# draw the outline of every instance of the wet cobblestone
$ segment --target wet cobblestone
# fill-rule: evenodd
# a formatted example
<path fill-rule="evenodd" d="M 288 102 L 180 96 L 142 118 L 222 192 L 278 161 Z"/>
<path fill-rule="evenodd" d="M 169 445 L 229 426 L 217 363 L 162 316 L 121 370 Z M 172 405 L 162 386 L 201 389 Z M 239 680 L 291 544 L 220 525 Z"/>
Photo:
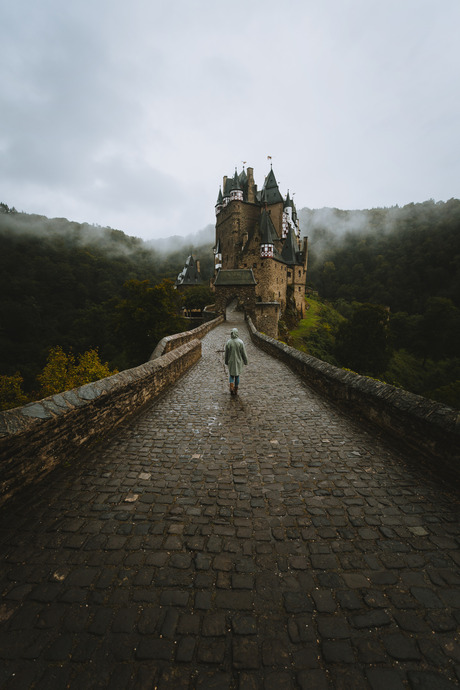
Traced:
<path fill-rule="evenodd" d="M 288 689 L 446 689 L 460 686 L 460 592 L 459 501 L 454 487 L 435 477 L 423 465 L 356 424 L 310 390 L 284 365 L 255 348 L 239 315 L 235 315 L 204 338 L 202 360 L 162 397 L 97 449 L 69 467 L 59 468 L 31 493 L 7 507 L 1 515 L 0 687 L 8 690 L 32 688 L 91 688 L 219 690 Z M 237 324 L 246 342 L 249 360 L 236 398 L 229 396 L 222 351 L 231 326 Z"/>

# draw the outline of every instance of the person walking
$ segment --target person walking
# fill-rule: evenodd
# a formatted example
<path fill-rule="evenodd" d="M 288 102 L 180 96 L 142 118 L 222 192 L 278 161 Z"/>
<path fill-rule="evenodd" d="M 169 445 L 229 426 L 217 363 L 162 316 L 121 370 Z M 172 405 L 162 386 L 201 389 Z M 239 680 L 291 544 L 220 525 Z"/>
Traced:
<path fill-rule="evenodd" d="M 228 367 L 229 372 L 230 390 L 231 395 L 236 395 L 238 390 L 239 380 L 239 376 L 243 368 L 243 365 L 247 365 L 248 361 L 244 343 L 239 337 L 238 329 L 234 327 L 231 331 L 231 337 L 227 342 L 225 348 L 225 363 Z"/>

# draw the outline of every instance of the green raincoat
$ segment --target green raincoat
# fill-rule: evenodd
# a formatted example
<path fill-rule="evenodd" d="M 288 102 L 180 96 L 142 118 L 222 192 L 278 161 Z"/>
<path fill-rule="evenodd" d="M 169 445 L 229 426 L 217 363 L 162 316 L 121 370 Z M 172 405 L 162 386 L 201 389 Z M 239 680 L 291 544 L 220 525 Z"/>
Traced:
<path fill-rule="evenodd" d="M 248 361 L 243 341 L 239 337 L 237 327 L 231 330 L 231 338 L 227 341 L 225 349 L 225 363 L 228 367 L 230 376 L 239 376 L 243 368 L 243 365 L 247 365 Z"/>

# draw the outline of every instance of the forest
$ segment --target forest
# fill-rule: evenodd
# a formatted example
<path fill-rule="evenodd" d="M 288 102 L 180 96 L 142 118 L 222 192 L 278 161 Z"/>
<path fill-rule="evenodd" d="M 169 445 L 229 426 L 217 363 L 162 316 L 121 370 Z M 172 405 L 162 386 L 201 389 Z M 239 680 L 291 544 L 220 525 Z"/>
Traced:
<path fill-rule="evenodd" d="M 296 346 L 332 363 L 375 377 L 458 408 L 460 401 L 460 200 L 452 199 L 446 202 L 427 202 L 399 207 L 374 209 L 367 211 L 342 211 L 337 209 L 301 210 L 303 229 L 309 237 L 308 292 L 316 319 L 307 319 L 303 334 L 297 329 L 293 336 Z"/>
<path fill-rule="evenodd" d="M 175 290 L 173 284 L 187 257 L 192 251 L 201 262 L 203 277 L 210 278 L 213 264 L 212 245 L 197 248 L 189 245 L 169 254 L 157 252 L 138 238 L 130 237 L 118 230 L 17 212 L 2 202 L 0 209 L 0 398 L 3 409 L 50 393 L 49 376 L 52 369 L 55 378 L 73 381 L 75 372 L 93 361 L 93 367 L 86 379 L 99 378 L 112 372 L 135 366 L 147 360 L 159 340 L 167 334 L 183 330 L 184 322 L 180 314 L 185 298 Z M 200 306 L 213 300 L 208 288 L 196 288 L 187 298 Z M 47 385 L 43 379 L 45 366 L 49 375 Z"/>
<path fill-rule="evenodd" d="M 4 204 L 0 205 L 0 405 L 5 409 L 64 389 L 145 362 L 162 336 L 185 329 L 180 307 L 199 308 L 214 301 L 206 284 L 183 295 L 172 284 L 190 252 L 200 260 L 203 279 L 210 279 L 213 269 L 212 243 L 183 245 L 169 253 L 114 229 L 20 213 Z M 399 207 L 355 211 L 300 209 L 301 231 L 309 237 L 307 316 L 301 323 L 282 324 L 281 338 L 310 353 L 332 363 L 374 377 L 456 407 L 460 405 L 460 200 L 452 199 L 446 202 L 427 202 Z"/>

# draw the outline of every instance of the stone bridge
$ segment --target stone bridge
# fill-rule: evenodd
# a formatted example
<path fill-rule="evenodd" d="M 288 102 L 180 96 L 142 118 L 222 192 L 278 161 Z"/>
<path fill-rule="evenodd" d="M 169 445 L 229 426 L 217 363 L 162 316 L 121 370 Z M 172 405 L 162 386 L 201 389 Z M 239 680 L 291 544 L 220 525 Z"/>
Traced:
<path fill-rule="evenodd" d="M 46 690 L 108 688 L 112 690 L 292 690 L 360 689 L 383 690 L 442 690 L 460 686 L 460 592 L 459 501 L 455 481 L 445 479 L 426 460 L 350 417 L 307 386 L 288 366 L 252 344 L 246 324 L 234 312 L 227 322 L 210 331 L 202 340 L 202 357 L 179 380 L 99 444 L 53 469 L 43 480 L 16 494 L 1 510 L 0 688 Z M 223 349 L 231 326 L 237 325 L 247 347 L 249 365 L 242 374 L 238 398 L 229 396 Z"/>

